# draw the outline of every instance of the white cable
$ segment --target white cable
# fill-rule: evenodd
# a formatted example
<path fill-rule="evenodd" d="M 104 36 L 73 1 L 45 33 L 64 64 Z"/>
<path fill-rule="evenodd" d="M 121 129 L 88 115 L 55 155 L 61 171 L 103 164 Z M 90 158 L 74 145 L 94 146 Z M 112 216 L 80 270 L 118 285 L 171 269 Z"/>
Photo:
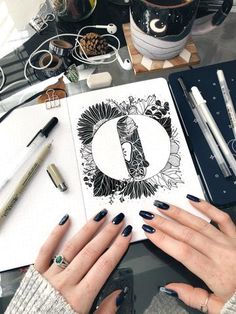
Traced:
<path fill-rule="evenodd" d="M 89 60 L 89 58 L 85 52 L 78 39 L 80 37 L 84 37 L 80 35 L 78 35 L 76 39 L 76 43 L 72 51 L 72 56 L 78 61 L 80 61 L 87 64 L 97 65 L 104 64 L 110 64 L 116 61 L 117 59 L 117 53 L 120 48 L 120 40 L 115 36 L 111 34 L 103 34 L 105 35 L 101 35 L 101 37 L 110 37 L 114 38 L 117 42 L 117 47 L 115 47 L 110 44 L 107 45 L 111 48 L 112 48 L 113 52 L 110 53 L 110 58 L 114 57 L 113 59 L 108 61 L 104 61 L 104 56 L 106 59 L 106 55 L 102 55 L 96 56 L 101 58 L 101 60 Z M 79 52 L 77 51 L 78 46 L 79 48 Z M 81 52 L 82 49 L 82 54 Z"/>
<path fill-rule="evenodd" d="M 38 70 L 42 70 L 49 67 L 49 66 L 53 60 L 53 56 L 51 52 L 48 50 L 40 50 L 36 52 L 35 52 L 33 56 L 36 56 L 37 54 L 42 53 L 44 52 L 49 54 L 50 58 L 49 62 L 44 66 L 40 67 L 34 66 L 31 61 L 31 58 L 29 58 L 29 65 L 34 69 Z"/>
<path fill-rule="evenodd" d="M 89 58 L 81 46 L 78 38 L 84 37 L 80 33 L 85 29 L 91 27 L 91 28 L 95 26 L 91 25 L 88 26 L 83 26 L 77 34 L 70 33 L 66 33 L 60 34 L 53 36 L 46 40 L 37 47 L 30 55 L 25 64 L 24 69 L 24 75 L 25 79 L 17 81 L 9 85 L 4 89 L 2 89 L 5 83 L 5 76 L 1 67 L 0 68 L 1 73 L 3 78 L 0 88 L 0 93 L 2 93 L 14 85 L 16 85 L 26 81 L 30 82 L 30 80 L 27 74 L 27 69 L 28 65 L 34 69 L 41 70 L 49 67 L 52 62 L 53 58 L 52 53 L 48 50 L 44 49 L 40 50 L 41 47 L 52 40 L 56 38 L 65 37 L 69 36 L 70 37 L 75 37 L 75 43 L 74 47 L 72 51 L 72 56 L 77 60 L 83 63 L 91 65 L 109 64 L 115 62 L 117 59 L 117 53 L 120 48 L 120 40 L 115 35 L 111 34 L 104 34 L 100 37 L 110 37 L 114 38 L 117 42 L 117 47 L 115 47 L 110 44 L 107 45 L 114 51 L 110 53 L 111 60 L 105 61 L 103 55 L 100 56 L 101 60 L 90 61 Z M 50 56 L 50 60 L 46 65 L 42 67 L 38 67 L 32 64 L 32 58 L 41 53 L 48 53 Z M 77 52 L 77 48 L 80 48 L 79 51 L 82 50 L 84 57 L 81 52 L 79 53 Z"/>
<path fill-rule="evenodd" d="M 4 93 L 6 91 L 10 88 L 14 86 L 22 83 L 26 83 L 26 81 L 29 83 L 30 82 L 26 80 L 27 79 L 21 79 L 23 80 L 19 80 L 10 84 L 3 89 L 0 90 L 0 94 Z"/>
<path fill-rule="evenodd" d="M 0 89 L 1 90 L 5 83 L 6 78 L 5 77 L 2 67 L 0 67 L 0 71 L 2 76 L 2 80 L 1 84 Z"/>
<path fill-rule="evenodd" d="M 32 65 L 31 59 L 37 54 L 47 51 L 49 53 L 50 53 L 49 50 L 44 50 L 46 49 L 40 50 L 40 48 L 48 42 L 55 38 L 58 38 L 62 36 L 72 36 L 77 37 L 77 34 L 67 33 L 63 33 L 65 34 L 56 35 L 46 40 L 37 47 L 30 55 L 28 59 L 25 64 L 24 69 L 24 73 L 25 79 L 29 81 L 29 79 L 27 75 L 27 68 L 28 64 Z M 49 67 L 52 61 L 47 64 L 47 67 Z M 42 69 L 41 67 L 40 69 Z"/>

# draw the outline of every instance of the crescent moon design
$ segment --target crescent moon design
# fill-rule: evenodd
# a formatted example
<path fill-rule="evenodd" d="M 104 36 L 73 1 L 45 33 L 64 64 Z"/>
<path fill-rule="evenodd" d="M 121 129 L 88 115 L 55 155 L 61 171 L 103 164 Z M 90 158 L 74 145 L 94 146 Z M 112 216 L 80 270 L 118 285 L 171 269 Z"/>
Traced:
<path fill-rule="evenodd" d="M 158 28 L 156 25 L 156 23 L 160 21 L 159 19 L 154 19 L 150 21 L 150 27 L 152 30 L 153 31 L 156 33 L 161 33 L 165 31 L 166 30 L 166 26 L 165 24 L 162 28 Z"/>

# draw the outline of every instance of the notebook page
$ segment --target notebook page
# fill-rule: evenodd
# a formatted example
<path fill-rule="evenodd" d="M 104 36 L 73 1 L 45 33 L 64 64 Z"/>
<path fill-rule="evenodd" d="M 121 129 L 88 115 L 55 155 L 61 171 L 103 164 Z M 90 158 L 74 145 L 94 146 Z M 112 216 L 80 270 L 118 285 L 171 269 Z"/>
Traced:
<path fill-rule="evenodd" d="M 9 166 L 10 160 L 17 160 L 17 157 L 21 151 L 29 142 L 36 133 L 54 116 L 58 118 L 58 123 L 48 137 L 48 141 L 53 140 L 51 151 L 28 185 L 18 201 L 4 221 L 0 223 L 0 251 L 2 252 L 0 262 L 0 271 L 26 265 L 33 263 L 40 247 L 46 239 L 53 227 L 57 225 L 61 218 L 67 213 L 71 216 L 71 226 L 68 233 L 65 238 L 64 241 L 70 237 L 85 223 L 86 219 L 83 206 L 83 199 L 81 193 L 80 181 L 78 175 L 77 166 L 68 115 L 66 100 L 61 100 L 62 107 L 46 110 L 44 104 L 27 107 L 16 110 L 7 117 L 0 125 L 0 143 L 1 147 L 0 162 L 0 166 L 1 178 Z M 0 207 L 4 204 L 9 195 L 14 191 L 14 188 L 19 180 L 33 163 L 36 156 L 38 155 L 39 150 L 26 163 L 3 190 L 0 190 Z M 60 192 L 53 184 L 46 171 L 47 166 L 54 162 L 64 178 L 69 189 L 65 192 Z"/>
<path fill-rule="evenodd" d="M 133 226 L 133 241 L 144 239 L 145 235 L 141 227 L 143 220 L 138 214 L 140 210 L 157 211 L 153 204 L 155 199 L 175 204 L 199 216 L 206 218 L 192 207 L 186 199 L 186 194 L 190 193 L 203 199 L 203 193 L 186 143 L 166 80 L 161 78 L 151 80 L 100 90 L 74 96 L 68 99 L 68 106 L 77 157 L 78 161 L 86 213 L 89 218 L 102 208 L 107 208 L 111 218 L 122 211 L 126 216 L 126 223 Z"/>

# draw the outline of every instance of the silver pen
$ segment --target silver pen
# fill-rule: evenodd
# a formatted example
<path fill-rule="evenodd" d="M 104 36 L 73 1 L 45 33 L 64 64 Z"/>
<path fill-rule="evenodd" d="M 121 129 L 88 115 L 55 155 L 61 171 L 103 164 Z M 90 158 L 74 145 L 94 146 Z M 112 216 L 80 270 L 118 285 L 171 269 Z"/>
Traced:
<path fill-rule="evenodd" d="M 232 175 L 230 170 L 218 146 L 204 119 L 203 120 L 197 109 L 195 100 L 191 92 L 188 92 L 182 79 L 180 78 L 179 77 L 178 81 L 184 93 L 186 99 L 193 113 L 194 117 L 195 117 L 202 132 L 211 150 L 212 154 L 213 154 L 218 165 L 222 173 L 225 178 L 229 177 Z"/>
<path fill-rule="evenodd" d="M 225 103 L 229 118 L 230 124 L 231 125 L 235 140 L 236 138 L 236 115 L 234 107 L 230 93 L 228 87 L 223 71 L 219 69 L 218 71 L 217 69 L 217 75 L 221 89 L 222 93 Z"/>
<path fill-rule="evenodd" d="M 202 96 L 199 90 L 196 86 L 191 87 L 191 91 L 196 103 L 196 107 L 201 117 L 207 124 L 214 137 L 222 152 L 231 169 L 235 176 L 236 176 L 236 161 L 225 140 L 220 130 L 207 106 L 206 101 Z"/>

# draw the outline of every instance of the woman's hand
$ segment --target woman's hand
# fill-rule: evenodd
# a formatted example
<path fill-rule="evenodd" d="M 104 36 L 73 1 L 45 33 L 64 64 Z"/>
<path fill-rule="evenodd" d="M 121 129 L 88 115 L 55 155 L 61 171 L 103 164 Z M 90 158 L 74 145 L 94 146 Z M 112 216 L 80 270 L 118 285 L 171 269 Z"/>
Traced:
<path fill-rule="evenodd" d="M 92 305 L 95 298 L 111 273 L 114 269 L 126 251 L 130 242 L 132 227 L 128 226 L 124 229 L 124 216 L 121 212 L 98 233 L 104 222 L 107 211 L 103 210 L 92 219 L 70 240 L 65 245 L 60 252 L 64 259 L 69 264 L 64 268 L 58 266 L 55 262 L 51 265 L 51 260 L 55 253 L 57 248 L 70 225 L 69 215 L 65 215 L 60 222 L 55 228 L 45 243 L 41 248 L 35 263 L 35 267 L 38 272 L 49 281 L 52 286 L 60 293 L 76 312 L 83 314 L 88 313 Z M 117 290 L 107 297 L 102 303 L 96 313 L 103 313 L 114 314 L 124 299 L 126 291 L 125 286 L 122 290 Z"/>
<path fill-rule="evenodd" d="M 165 288 L 167 293 L 177 296 L 188 305 L 206 313 L 213 314 L 219 313 L 225 303 L 236 291 L 236 227 L 229 215 L 206 202 L 191 195 L 187 195 L 192 205 L 207 216 L 218 225 L 219 229 L 204 220 L 189 213 L 175 206 L 166 204 L 156 200 L 154 204 L 160 212 L 171 218 L 172 220 L 167 219 L 149 212 L 141 211 L 140 214 L 145 220 L 145 224 L 143 228 L 147 236 L 155 245 L 180 262 L 196 275 L 202 279 L 213 293 L 209 295 L 207 291 L 203 289 L 193 287 L 187 284 L 175 283 L 168 284 Z"/>

